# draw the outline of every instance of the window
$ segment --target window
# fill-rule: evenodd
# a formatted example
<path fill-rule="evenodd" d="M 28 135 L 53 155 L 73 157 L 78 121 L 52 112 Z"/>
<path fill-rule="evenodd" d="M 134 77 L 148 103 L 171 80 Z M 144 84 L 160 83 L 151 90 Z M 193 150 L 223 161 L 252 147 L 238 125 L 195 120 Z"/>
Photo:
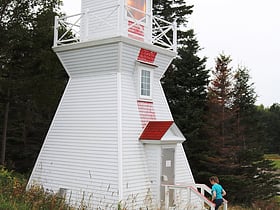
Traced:
<path fill-rule="evenodd" d="M 140 66 L 139 67 L 139 84 L 140 82 L 139 87 L 140 98 L 145 99 L 152 99 L 152 79 L 153 74 L 152 69 L 146 67 Z"/>
<path fill-rule="evenodd" d="M 151 78 L 151 72 L 143 69 L 142 71 L 141 69 L 141 96 L 150 96 L 151 90 L 150 91 L 151 87 L 151 83 L 150 85 L 151 81 L 150 82 Z"/>
<path fill-rule="evenodd" d="M 143 18 L 144 16 L 145 18 L 146 8 L 146 0 L 127 0 L 127 4 L 130 8 L 128 10 L 128 17 L 130 17 L 134 19 L 139 20 Z"/>

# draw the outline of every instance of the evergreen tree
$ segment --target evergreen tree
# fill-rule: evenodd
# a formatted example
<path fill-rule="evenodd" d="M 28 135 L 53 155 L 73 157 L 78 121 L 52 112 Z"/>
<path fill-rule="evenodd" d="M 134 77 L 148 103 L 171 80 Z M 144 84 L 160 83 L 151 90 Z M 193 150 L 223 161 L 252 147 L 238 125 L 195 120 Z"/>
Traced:
<path fill-rule="evenodd" d="M 164 20 L 172 23 L 175 19 L 179 27 L 180 26 L 186 26 L 187 22 L 187 15 L 189 15 L 193 12 L 192 10 L 193 6 L 187 6 L 185 0 L 153 0 L 153 15 Z M 179 37 L 180 39 L 180 35 L 179 33 Z"/>
<path fill-rule="evenodd" d="M 239 174 L 243 174 L 243 181 L 245 187 L 241 190 L 247 195 L 241 198 L 247 200 L 248 204 L 252 200 L 263 199 L 267 199 L 276 195 L 277 190 L 275 186 L 277 182 L 275 170 L 271 161 L 264 159 L 264 154 L 263 141 L 268 138 L 265 133 L 264 124 L 256 111 L 255 103 L 257 97 L 253 87 L 253 83 L 249 82 L 250 77 L 248 69 L 244 67 L 239 67 L 236 72 L 235 77 L 234 100 L 234 104 L 236 112 L 235 119 L 236 122 L 235 137 L 236 144 L 240 150 L 237 154 L 238 158 L 238 164 L 240 165 Z M 252 185 L 246 185 L 246 183 L 250 183 L 251 181 Z M 257 193 L 253 189 L 259 189 Z M 240 197 L 239 202 L 242 201 Z M 234 194 L 240 193 L 239 191 Z"/>
<path fill-rule="evenodd" d="M 0 116 L 4 118 L 0 121 L 2 139 L 1 162 L 7 166 L 21 170 L 31 168 L 41 146 L 45 134 L 48 128 L 51 118 L 46 118 L 45 110 L 49 110 L 52 116 L 55 110 L 53 107 L 61 95 L 62 88 L 65 84 L 65 76 L 60 63 L 51 49 L 53 36 L 53 20 L 59 8 L 61 1 L 57 0 L 29 0 L 17 1 L 11 0 L 2 2 L 0 9 L 0 40 L 1 44 L 0 55 L 0 64 L 1 72 L 0 79 L 1 105 L 1 112 Z M 51 101 L 52 105 L 47 104 L 43 107 L 39 102 L 43 100 Z M 56 78 L 60 80 L 58 84 L 53 84 Z M 42 85 L 46 86 L 43 93 Z"/>
<path fill-rule="evenodd" d="M 208 75 L 209 71 L 205 69 L 205 58 L 201 59 L 196 55 L 200 49 L 194 35 L 192 30 L 183 31 L 179 30 L 178 49 L 178 56 L 169 67 L 162 80 L 163 87 L 165 91 L 170 108 L 175 121 L 189 141 L 184 145 L 192 167 L 196 181 L 203 183 L 208 183 L 209 176 L 215 174 L 221 177 L 228 192 L 228 198 L 233 203 L 238 203 L 249 204 L 252 200 L 269 198 L 275 194 L 275 181 L 270 162 L 263 159 L 263 154 L 259 146 L 260 140 L 264 135 L 261 131 L 262 125 L 256 116 L 254 104 L 256 97 L 252 84 L 249 84 L 249 75 L 247 69 L 240 67 L 235 74 L 230 66 L 231 60 L 230 56 L 220 55 L 216 61 L 216 67 L 213 73 L 213 79 L 208 89 L 208 96 L 206 89 L 208 82 Z M 176 18 L 176 6 L 181 6 L 173 1 L 162 1 L 154 1 L 155 15 L 171 22 Z M 178 27 L 187 23 L 184 15 L 179 21 Z M 264 187 L 264 192 L 256 193 L 253 188 L 259 188 Z M 253 121 L 257 126 L 251 126 Z M 265 182 L 268 187 L 262 186 Z M 191 14 L 191 10 L 185 14 Z M 187 7 L 189 10 L 193 7 Z M 207 125 L 203 124 L 207 121 Z M 205 108 L 207 104 L 207 111 Z"/>
<path fill-rule="evenodd" d="M 234 202 L 232 188 L 241 190 L 240 187 L 241 187 L 239 179 L 242 179 L 242 175 L 238 178 L 238 171 L 240 167 L 237 163 L 237 155 L 239 147 L 235 143 L 235 138 L 233 130 L 235 124 L 234 89 L 234 76 L 232 67 L 230 65 L 232 61 L 230 57 L 223 54 L 220 54 L 216 59 L 216 64 L 215 68 L 212 72 L 212 79 L 208 88 L 208 100 L 207 104 L 208 108 L 205 120 L 207 123 L 205 127 L 205 131 L 207 135 L 207 140 L 208 150 L 204 154 L 203 165 L 204 171 L 198 174 L 198 180 L 205 183 L 208 177 L 214 174 L 219 176 L 223 181 L 223 185 L 228 193 L 228 199 L 232 202 Z M 233 182 L 235 186 L 233 188 Z"/>
<path fill-rule="evenodd" d="M 23 72 L 21 68 L 25 63 L 29 54 L 27 48 L 28 42 L 30 35 L 30 30 L 27 23 L 31 21 L 32 17 L 31 14 L 30 7 L 34 7 L 34 2 L 29 1 L 24 1 L 20 2 L 16 1 L 2 1 L 0 9 L 0 46 L 1 44 L 0 53 L 0 61 L 1 75 L 0 79 L 1 83 L 0 91 L 1 91 L 2 115 L 4 117 L 2 126 L 2 136 L 1 159 L 2 166 L 5 162 L 7 135 L 10 107 L 12 102 L 16 101 L 16 97 L 14 97 L 14 93 L 17 89 L 18 85 L 17 85 L 20 81 L 18 78 L 22 76 Z"/>
<path fill-rule="evenodd" d="M 154 15 L 169 21 L 172 22 L 176 19 L 178 26 L 178 56 L 169 67 L 162 80 L 162 84 L 173 116 L 176 124 L 178 125 L 187 140 L 184 144 L 185 151 L 187 152 L 194 173 L 199 170 L 199 167 L 197 155 L 201 155 L 197 151 L 205 146 L 205 142 L 203 141 L 201 128 L 203 127 L 203 121 L 202 116 L 204 115 L 205 109 L 209 71 L 205 68 L 206 58 L 199 58 L 198 53 L 201 49 L 196 38 L 193 30 L 179 30 L 187 27 L 187 16 L 191 14 L 193 6 L 187 6 L 184 0 L 171 1 L 154 0 Z"/>
<path fill-rule="evenodd" d="M 222 178 L 224 186 L 227 188 L 229 200 L 233 203 L 249 204 L 253 201 L 259 199 L 267 199 L 275 195 L 277 191 L 275 187 L 277 182 L 272 162 L 264 159 L 264 154 L 260 143 L 261 137 L 264 137 L 262 132 L 263 130 L 262 124 L 259 120 L 255 107 L 256 95 L 252 84 L 249 80 L 250 78 L 248 70 L 244 67 L 239 67 L 234 75 L 229 67 L 231 60 L 229 56 L 220 55 L 216 62 L 216 68 L 213 79 L 209 88 L 209 106 L 208 121 L 209 125 L 207 129 L 209 137 L 209 144 L 211 148 L 206 159 L 205 167 L 208 173 L 216 174 Z"/>
<path fill-rule="evenodd" d="M 265 133 L 267 134 L 266 139 L 267 140 L 262 143 L 264 143 L 265 151 L 268 153 L 273 153 L 280 154 L 280 104 L 276 103 L 275 103 L 268 108 L 267 108 L 258 109 L 258 112 L 259 116 L 262 116 L 261 119 L 264 124 Z"/>
<path fill-rule="evenodd" d="M 173 65 L 169 67 L 162 81 L 171 112 L 174 118 L 175 122 L 179 127 L 187 140 L 183 144 L 195 177 L 197 173 L 201 170 L 201 156 L 206 148 L 205 139 L 203 135 L 202 128 L 204 123 L 203 118 L 205 114 L 205 110 L 209 72 L 205 66 L 206 58 L 201 58 L 197 55 L 200 49 L 198 42 L 195 38 L 193 30 L 190 30 L 185 33 L 186 37 L 179 40 L 180 46 L 178 49 L 178 57 L 174 60 Z"/>
<path fill-rule="evenodd" d="M 251 125 L 257 120 L 254 119 L 255 113 L 255 104 L 257 96 L 254 90 L 253 83 L 250 83 L 250 77 L 248 69 L 244 67 L 239 66 L 234 76 L 235 81 L 234 88 L 234 94 L 233 109 L 235 112 L 234 124 L 236 125 L 234 129 L 235 133 L 234 137 L 237 145 L 239 145 L 239 149 L 245 149 L 253 145 L 247 145 L 256 142 L 256 131 L 254 126 Z"/>
<path fill-rule="evenodd" d="M 230 166 L 228 160 L 234 158 L 235 151 L 229 146 L 232 146 L 233 137 L 231 132 L 232 128 L 233 108 L 233 75 L 232 68 L 229 66 L 231 62 L 230 56 L 226 56 L 222 54 L 216 59 L 216 68 L 212 71 L 213 77 L 208 89 L 208 112 L 206 117 L 207 125 L 206 129 L 209 136 L 209 146 L 211 149 L 211 154 L 209 155 L 213 157 L 211 163 L 213 164 L 209 164 L 209 170 L 215 170 L 222 165 L 228 167 L 223 167 L 222 171 L 223 170 L 227 171 L 227 173 L 231 173 Z"/>

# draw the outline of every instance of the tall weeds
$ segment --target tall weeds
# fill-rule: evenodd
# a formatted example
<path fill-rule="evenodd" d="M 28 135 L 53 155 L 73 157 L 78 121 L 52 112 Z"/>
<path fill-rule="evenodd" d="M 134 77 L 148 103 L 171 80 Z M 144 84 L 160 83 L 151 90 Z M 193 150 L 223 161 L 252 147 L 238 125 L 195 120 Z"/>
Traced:
<path fill-rule="evenodd" d="M 67 205 L 64 199 L 55 194 L 51 192 L 47 192 L 41 187 L 36 186 L 31 188 L 30 190 L 26 191 L 26 186 L 27 180 L 23 176 L 12 171 L 9 171 L 4 168 L 0 168 L 0 204 L 1 202 L 0 210 L 4 209 L 15 210 L 35 210 L 39 209 L 58 210 L 72 210 L 72 208 Z"/>
<path fill-rule="evenodd" d="M 37 186 L 32 187 L 30 190 L 26 191 L 26 187 L 27 179 L 23 176 L 12 171 L 9 171 L 4 168 L 0 168 L 0 210 L 36 210 L 40 209 L 47 210 L 72 210 L 76 209 L 68 205 L 63 198 L 57 194 L 45 190 L 41 187 Z M 257 201 L 253 203 L 251 208 L 247 207 L 247 208 L 239 206 L 229 206 L 228 210 L 253 210 L 257 209 L 264 210 L 274 210 L 279 209 L 280 203 L 280 197 L 276 197 L 268 201 Z M 134 202 L 137 196 L 136 195 L 123 202 L 119 202 L 116 206 L 119 210 L 129 210 L 134 209 Z M 152 205 L 152 201 L 150 195 L 146 197 L 145 202 L 147 206 L 144 210 L 156 210 L 157 208 Z M 86 210 L 86 206 L 80 205 L 79 210 Z"/>

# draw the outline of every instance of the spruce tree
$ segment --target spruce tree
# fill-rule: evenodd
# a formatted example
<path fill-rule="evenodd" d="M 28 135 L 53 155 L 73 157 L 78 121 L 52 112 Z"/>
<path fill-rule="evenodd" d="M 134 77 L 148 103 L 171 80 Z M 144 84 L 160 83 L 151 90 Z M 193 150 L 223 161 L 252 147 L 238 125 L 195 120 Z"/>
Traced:
<path fill-rule="evenodd" d="M 280 156 L 280 105 L 279 103 L 275 103 L 270 106 L 271 107 L 265 108 L 263 107 L 258 109 L 258 113 L 261 118 L 262 123 L 263 121 L 265 131 L 267 135 L 265 139 L 267 140 L 263 142 L 263 143 L 265 150 L 265 152 L 273 154 L 279 154 Z"/>
<path fill-rule="evenodd" d="M 245 67 L 241 67 L 239 66 L 235 74 L 234 95 L 235 124 L 236 126 L 233 130 L 235 138 L 235 145 L 238 149 L 236 153 L 237 159 L 236 164 L 240 165 L 239 168 L 235 174 L 239 176 L 242 174 L 242 179 L 239 183 L 244 185 L 241 189 L 232 191 L 232 194 L 235 194 L 237 202 L 245 202 L 249 203 L 253 200 L 266 199 L 270 198 L 276 195 L 277 190 L 275 186 L 277 182 L 275 170 L 271 161 L 265 160 L 264 155 L 263 141 L 267 139 L 267 135 L 265 133 L 265 129 L 264 124 L 257 112 L 255 104 L 257 96 L 254 90 L 253 83 L 250 82 L 249 70 Z M 246 195 L 241 198 L 237 196 L 241 192 Z M 252 183 L 249 185 L 246 183 Z"/>
<path fill-rule="evenodd" d="M 210 148 L 205 159 L 205 166 L 206 174 L 214 174 L 219 176 L 223 181 L 223 185 L 227 190 L 228 194 L 227 198 L 233 203 L 245 204 L 250 205 L 254 201 L 260 199 L 269 199 L 277 193 L 275 186 L 277 183 L 274 172 L 273 166 L 271 161 L 265 160 L 260 137 L 264 137 L 262 124 L 259 120 L 255 107 L 256 95 L 252 84 L 249 80 L 250 77 L 247 68 L 240 66 L 234 74 L 230 66 L 231 60 L 229 56 L 221 55 L 216 59 L 216 67 L 209 88 L 207 120 L 208 124 L 206 128 L 208 135 L 209 144 Z"/>
<path fill-rule="evenodd" d="M 2 2 L 0 9 L 0 68 L 1 72 L 0 77 L 0 93 L 1 97 L 0 102 L 1 106 L 0 115 L 2 117 L 0 122 L 2 142 L 1 161 L 5 166 L 22 171 L 32 167 L 42 143 L 44 137 L 49 126 L 50 120 L 56 108 L 53 108 L 61 96 L 61 92 L 65 84 L 65 74 L 60 63 L 51 48 L 53 41 L 53 24 L 54 16 L 58 14 L 59 5 L 61 4 L 61 0 L 24 0 L 20 1 L 11 0 Z M 38 102 L 45 100 L 46 104 Z M 42 86 L 46 87 L 43 90 Z"/>
<path fill-rule="evenodd" d="M 247 126 L 253 124 L 255 120 L 254 118 L 255 114 L 255 104 L 257 96 L 253 87 L 254 83 L 250 83 L 250 79 L 249 70 L 245 67 L 239 66 L 234 76 L 235 81 L 234 86 L 234 92 L 233 109 L 235 112 L 235 116 L 234 120 L 235 125 L 234 129 L 235 135 L 234 133 L 235 140 L 241 149 L 245 149 L 251 146 L 247 144 L 252 144 L 252 142 L 256 142 L 255 138 L 256 138 L 254 126 Z"/>
<path fill-rule="evenodd" d="M 195 38 L 193 30 L 190 30 L 185 33 L 186 37 L 180 40 L 180 46 L 178 49 L 178 56 L 174 61 L 172 66 L 167 70 L 162 81 L 163 85 L 170 108 L 175 121 L 188 141 L 183 144 L 195 177 L 201 169 L 200 160 L 204 150 L 207 146 L 202 130 L 204 123 L 203 117 L 205 114 L 205 110 L 209 72 L 205 66 L 206 58 L 201 58 L 197 55 L 200 49 L 198 42 Z"/>
<path fill-rule="evenodd" d="M 170 22 L 176 21 L 178 25 L 178 56 L 172 63 L 167 70 L 162 80 L 161 80 L 169 105 L 172 114 L 176 124 L 178 125 L 187 140 L 183 144 L 192 168 L 195 177 L 198 170 L 200 172 L 200 152 L 206 145 L 203 136 L 202 128 L 204 123 L 203 117 L 205 114 L 205 108 L 207 92 L 207 88 L 209 79 L 209 70 L 207 70 L 205 65 L 206 61 L 205 57 L 201 58 L 197 55 L 201 49 L 192 29 L 187 29 L 187 16 L 191 15 L 193 6 L 187 6 L 184 0 L 171 1 L 154 0 L 154 15 L 169 21 Z"/>
<path fill-rule="evenodd" d="M 230 68 L 231 60 L 230 56 L 228 56 L 221 54 L 216 60 L 216 68 L 212 71 L 213 77 L 208 88 L 208 110 L 206 118 L 207 124 L 206 129 L 208 136 L 208 145 L 210 149 L 209 152 L 209 163 L 208 168 L 209 172 L 214 172 L 218 170 L 223 170 L 223 173 L 231 173 L 231 168 L 234 167 L 233 163 L 235 152 L 231 146 L 232 146 L 233 137 L 231 132 L 232 128 L 233 108 L 233 71 L 231 66 Z M 228 159 L 232 159 L 231 163 L 229 163 Z"/>
<path fill-rule="evenodd" d="M 187 15 L 189 15 L 193 12 L 192 10 L 193 6 L 188 6 L 185 1 L 186 0 L 153 0 L 153 15 L 164 20 L 172 23 L 175 19 L 179 27 L 180 26 L 186 26 L 187 22 Z"/>

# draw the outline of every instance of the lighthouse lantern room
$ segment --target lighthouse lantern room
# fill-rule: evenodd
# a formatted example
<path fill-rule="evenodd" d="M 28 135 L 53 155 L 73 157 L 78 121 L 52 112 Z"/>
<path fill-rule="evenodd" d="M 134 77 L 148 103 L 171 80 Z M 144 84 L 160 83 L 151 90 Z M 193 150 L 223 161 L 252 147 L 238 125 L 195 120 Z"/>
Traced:
<path fill-rule="evenodd" d="M 152 0 L 103 0 L 97 0 L 93 1 L 89 0 L 81 0 L 81 13 L 74 15 L 60 17 L 56 17 L 55 23 L 54 46 L 72 43 L 73 42 L 82 42 L 92 40 L 104 39 L 109 37 L 120 36 L 129 37 L 134 39 L 152 44 L 156 44 L 171 50 L 176 51 L 177 43 L 177 27 L 176 22 L 172 23 L 159 18 L 152 15 Z"/>
<path fill-rule="evenodd" d="M 28 189 L 37 184 L 45 189 L 63 196 L 69 204 L 77 208 L 81 207 L 91 209 L 118 209 L 119 204 L 127 209 L 169 209 L 175 206 L 181 209 L 188 205 L 202 210 L 203 196 L 198 193 L 182 144 L 185 139 L 173 119 L 160 82 L 161 78 L 173 59 L 176 55 L 176 24 L 152 16 L 152 0 L 81 0 L 81 14 L 62 17 L 56 17 L 55 22 L 53 50 L 57 55 L 69 76 L 69 80 L 43 144 L 28 183 Z M 208 205 L 213 206 L 209 200 Z"/>
<path fill-rule="evenodd" d="M 115 0 L 106 0 L 104 1 L 100 0 L 92 1 L 88 0 L 82 1 L 82 15 L 83 17 L 81 21 L 81 39 L 86 40 L 102 38 L 109 37 L 113 35 L 120 35 L 133 37 L 139 40 L 144 40 L 151 43 L 152 14 L 151 16 L 151 0 L 140 0 L 136 1 L 132 0 L 123 1 Z"/>

